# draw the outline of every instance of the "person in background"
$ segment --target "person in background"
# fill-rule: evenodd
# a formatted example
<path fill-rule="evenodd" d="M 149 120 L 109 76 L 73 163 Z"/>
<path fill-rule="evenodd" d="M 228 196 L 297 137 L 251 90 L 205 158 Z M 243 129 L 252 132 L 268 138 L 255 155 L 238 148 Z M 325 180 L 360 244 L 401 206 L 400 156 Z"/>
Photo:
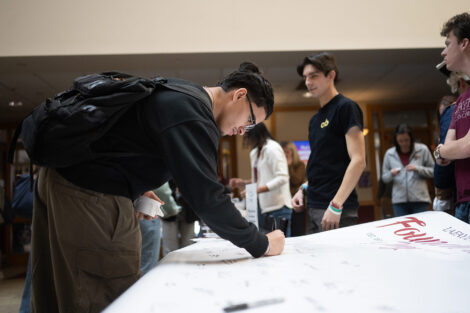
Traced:
<path fill-rule="evenodd" d="M 455 192 L 455 185 L 454 168 L 453 164 L 446 166 L 441 166 L 435 162 L 434 171 L 435 198 L 433 202 L 433 209 L 439 211 L 445 211 L 452 214 L 454 204 Z M 438 105 L 437 112 L 439 139 L 438 145 L 444 142 L 451 119 L 453 107 L 455 103 L 456 97 L 452 95 L 443 96 Z"/>
<path fill-rule="evenodd" d="M 141 218 L 139 222 L 142 238 L 141 262 L 140 267 L 142 276 L 157 265 L 160 255 L 160 251 L 162 236 L 162 218 L 150 219 Z M 162 210 L 165 208 L 173 205 L 174 200 L 171 196 L 171 191 L 168 182 L 153 191 L 159 199 L 163 201 Z"/>
<path fill-rule="evenodd" d="M 144 275 L 150 270 L 157 265 L 159 258 L 160 249 L 162 233 L 161 218 L 151 219 L 148 220 L 143 218 L 139 221 L 142 238 L 141 262 L 140 265 L 141 275 Z"/>
<path fill-rule="evenodd" d="M 295 210 L 300 211 L 304 209 L 304 192 L 307 199 L 309 221 L 307 233 L 314 233 L 357 224 L 357 212 L 359 204 L 355 187 L 366 165 L 365 154 L 365 143 L 363 133 L 363 114 L 357 103 L 339 93 L 336 87 L 339 77 L 339 71 L 334 57 L 328 53 L 321 53 L 304 58 L 303 62 L 297 67 L 297 73 L 304 78 L 306 86 L 310 94 L 320 103 L 320 110 L 310 119 L 308 131 L 308 135 L 311 153 L 307 165 L 307 174 L 308 184 L 304 184 L 295 195 L 292 203 Z"/>
<path fill-rule="evenodd" d="M 191 239 L 195 237 L 194 226 L 198 217 L 185 201 L 174 182 L 170 180 L 171 193 L 164 198 L 168 200 L 161 199 L 165 201 L 165 208 L 168 204 L 173 212 L 179 212 L 176 214 L 162 219 L 163 230 L 162 245 L 162 253 L 164 257 L 170 252 L 182 248 L 191 244 Z"/>
<path fill-rule="evenodd" d="M 439 165 L 439 160 L 437 160 L 434 170 L 434 178 L 435 192 L 436 196 L 433 203 L 434 210 L 445 211 L 452 215 L 455 215 L 456 188 L 454 163 L 452 162 L 445 166 Z M 452 114 L 457 98 L 453 96 L 444 96 L 439 103 L 437 112 L 437 116 L 439 129 L 439 140 L 438 144 L 444 144 L 448 129 L 452 119 Z M 457 72 L 452 72 L 447 70 L 445 62 L 442 62 L 435 67 L 441 72 L 448 77 L 446 81 L 450 88 L 452 93 L 455 94 L 461 95 L 466 92 L 470 84 L 470 77 L 463 73 Z"/>
<path fill-rule="evenodd" d="M 37 177 L 38 168 L 35 164 L 32 168 L 33 176 L 26 174 L 18 176 L 16 180 L 13 200 L 12 205 L 15 209 L 15 214 L 25 218 L 31 218 L 33 213 L 33 192 L 31 189 L 32 184 L 34 184 Z M 25 284 L 19 309 L 19 313 L 27 313 L 31 312 L 31 304 L 30 306 L 31 298 L 31 253 L 29 254 L 26 273 Z"/>
<path fill-rule="evenodd" d="M 470 89 L 468 89 L 460 95 L 454 107 L 452 118 L 446 137 L 444 144 L 439 144 L 434 151 L 434 156 L 438 164 L 442 166 L 449 165 L 453 159 L 455 168 L 454 172 L 455 174 L 457 194 L 457 202 L 455 210 L 455 216 L 466 223 L 470 223 Z M 448 70 L 462 73 L 470 77 L 470 13 L 463 13 L 455 16 L 448 20 L 442 28 L 441 35 L 446 37 L 445 42 L 445 47 L 441 54 Z"/>
<path fill-rule="evenodd" d="M 292 211 L 291 204 L 291 197 L 289 187 L 289 175 L 287 161 L 282 148 L 272 137 L 264 123 L 260 123 L 244 136 L 244 145 L 252 148 L 250 155 L 252 175 L 252 180 L 246 180 L 239 178 L 232 178 L 230 181 L 230 188 L 243 188 L 247 184 L 256 183 L 259 203 L 261 212 L 261 217 L 259 220 L 260 228 L 269 227 L 272 225 L 263 225 L 263 222 L 269 217 L 273 217 L 276 221 L 284 217 L 288 222 L 286 237 L 290 237 L 291 215 Z M 246 193 L 243 190 L 242 196 Z"/>
<path fill-rule="evenodd" d="M 387 150 L 384 158 L 382 172 L 382 180 L 386 183 L 393 182 L 392 193 L 392 203 L 395 216 L 400 216 L 427 211 L 429 209 L 430 199 L 426 179 L 433 178 L 434 170 L 434 162 L 430 152 L 426 145 L 420 143 L 416 143 L 410 128 L 405 124 L 399 124 L 396 128 L 394 136 L 394 140 L 395 146 Z"/>
<path fill-rule="evenodd" d="M 305 163 L 300 160 L 299 154 L 296 147 L 293 142 L 290 141 L 280 142 L 286 157 L 289 171 L 289 181 L 291 196 L 294 196 L 299 189 L 301 185 L 306 179 L 306 170 Z M 305 226 L 305 209 L 301 212 L 292 211 L 291 232 L 291 236 L 301 236 L 306 234 Z"/>

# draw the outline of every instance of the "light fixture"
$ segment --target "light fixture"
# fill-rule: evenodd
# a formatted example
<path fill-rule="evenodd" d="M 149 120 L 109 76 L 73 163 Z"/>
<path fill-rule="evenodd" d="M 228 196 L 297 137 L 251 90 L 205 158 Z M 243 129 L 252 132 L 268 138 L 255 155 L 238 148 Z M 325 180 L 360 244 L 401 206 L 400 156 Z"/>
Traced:
<path fill-rule="evenodd" d="M 309 92 L 305 92 L 301 95 L 305 98 L 311 98 L 314 96 Z"/>
<path fill-rule="evenodd" d="M 7 104 L 11 107 L 20 107 L 24 104 L 20 101 L 16 101 L 18 102 L 12 101 L 11 101 Z"/>

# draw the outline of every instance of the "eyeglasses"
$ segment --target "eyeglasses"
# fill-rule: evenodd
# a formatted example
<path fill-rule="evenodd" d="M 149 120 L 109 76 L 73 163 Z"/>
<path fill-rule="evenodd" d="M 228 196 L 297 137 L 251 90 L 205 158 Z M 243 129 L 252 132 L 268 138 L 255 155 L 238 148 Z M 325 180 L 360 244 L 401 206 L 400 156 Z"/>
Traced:
<path fill-rule="evenodd" d="M 246 96 L 249 105 L 250 111 L 251 116 L 249 117 L 248 121 L 250 124 L 251 125 L 244 126 L 246 132 L 247 132 L 253 129 L 256 125 L 256 118 L 253 110 L 251 101 L 247 93 Z"/>

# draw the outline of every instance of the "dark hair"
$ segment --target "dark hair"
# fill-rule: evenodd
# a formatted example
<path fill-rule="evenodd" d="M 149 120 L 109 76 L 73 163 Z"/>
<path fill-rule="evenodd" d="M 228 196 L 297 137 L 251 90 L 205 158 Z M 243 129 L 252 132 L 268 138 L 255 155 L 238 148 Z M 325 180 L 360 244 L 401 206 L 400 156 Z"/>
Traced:
<path fill-rule="evenodd" d="M 264 123 L 259 123 L 252 129 L 248 132 L 246 132 L 243 138 L 243 144 L 245 147 L 249 146 L 250 148 L 254 148 L 258 147 L 260 150 L 266 143 L 268 138 L 273 139 L 272 135 L 271 134 L 267 128 Z"/>
<path fill-rule="evenodd" d="M 249 62 L 245 62 L 240 65 L 239 69 L 226 76 L 223 81 L 217 83 L 217 86 L 220 86 L 225 92 L 238 88 L 246 88 L 251 99 L 258 107 L 264 107 L 266 114 L 266 119 L 270 116 L 273 111 L 274 101 L 273 89 L 269 81 L 263 77 L 259 69 L 255 64 Z"/>
<path fill-rule="evenodd" d="M 414 138 L 410 128 L 407 124 L 398 124 L 395 130 L 394 139 L 394 143 L 396 148 L 399 153 L 401 153 L 401 150 L 397 140 L 397 135 L 402 134 L 408 134 L 410 138 L 410 152 L 412 152 L 414 148 Z"/>
<path fill-rule="evenodd" d="M 452 30 L 459 43 L 465 38 L 470 39 L 470 14 L 466 12 L 455 16 L 450 19 L 444 24 L 441 32 L 441 36 L 447 36 Z"/>
<path fill-rule="evenodd" d="M 303 63 L 297 66 L 297 71 L 299 75 L 303 77 L 303 71 L 305 66 L 309 64 L 313 65 L 316 69 L 324 73 L 325 76 L 327 76 L 329 72 L 333 70 L 336 73 L 334 81 L 336 84 L 339 80 L 339 71 L 334 57 L 330 53 L 325 52 L 318 54 L 309 56 L 304 58 Z"/>

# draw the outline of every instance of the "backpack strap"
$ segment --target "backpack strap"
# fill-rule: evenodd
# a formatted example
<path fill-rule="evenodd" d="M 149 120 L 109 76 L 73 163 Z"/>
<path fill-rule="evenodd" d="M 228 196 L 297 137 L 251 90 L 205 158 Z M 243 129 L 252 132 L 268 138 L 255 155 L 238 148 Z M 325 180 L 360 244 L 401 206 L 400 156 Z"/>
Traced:
<path fill-rule="evenodd" d="M 184 81 L 179 82 L 179 79 L 171 79 L 169 80 L 159 77 L 156 79 L 163 79 L 163 81 L 160 81 L 165 88 L 186 94 L 198 100 L 203 102 L 209 109 L 212 109 L 212 103 L 209 97 L 206 93 L 202 93 L 200 89 L 195 86 Z"/>

